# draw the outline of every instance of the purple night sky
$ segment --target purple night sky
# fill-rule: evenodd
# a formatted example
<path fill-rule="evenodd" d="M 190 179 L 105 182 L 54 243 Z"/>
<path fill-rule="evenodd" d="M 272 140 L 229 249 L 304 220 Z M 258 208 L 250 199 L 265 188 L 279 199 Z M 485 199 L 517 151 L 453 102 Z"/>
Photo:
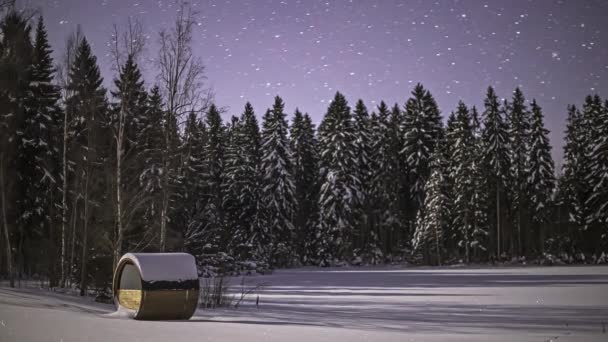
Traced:
<path fill-rule="evenodd" d="M 195 51 L 206 64 L 208 81 L 215 91 L 217 105 L 229 108 L 228 114 L 240 114 L 246 101 L 252 102 L 258 115 L 262 114 L 277 94 L 284 98 L 289 115 L 297 106 L 319 122 L 336 90 L 343 92 L 352 104 L 361 97 L 371 110 L 382 100 L 403 105 L 415 83 L 422 82 L 435 96 L 445 117 L 461 99 L 469 105 L 481 106 L 488 85 L 494 86 L 500 96 L 509 97 L 516 86 L 521 87 L 529 100 L 536 98 L 544 110 L 555 157 L 560 160 L 567 103 L 580 104 L 588 93 L 608 97 L 608 1 L 554 0 L 476 1 L 308 0 L 190 1 L 200 13 L 200 22 L 195 31 Z M 148 36 L 147 57 L 154 59 L 159 28 L 170 26 L 176 7 L 172 0 L 25 0 L 17 2 L 39 10 L 44 16 L 53 48 L 60 52 L 70 31 L 80 23 L 100 62 L 107 86 L 112 76 L 108 46 L 113 24 L 123 25 L 129 16 L 140 17 Z M 151 63 L 143 65 L 148 83 L 154 82 L 155 73 Z"/>

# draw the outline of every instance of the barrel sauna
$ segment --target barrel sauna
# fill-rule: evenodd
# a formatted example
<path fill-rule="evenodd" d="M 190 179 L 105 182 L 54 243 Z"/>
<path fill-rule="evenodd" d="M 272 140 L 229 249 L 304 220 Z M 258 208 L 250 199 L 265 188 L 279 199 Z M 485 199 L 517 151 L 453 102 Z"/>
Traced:
<path fill-rule="evenodd" d="M 113 279 L 113 287 L 114 301 L 118 309 L 132 315 L 135 319 L 146 320 L 187 320 L 193 315 L 198 305 L 199 291 L 199 280 L 194 257 L 186 253 L 127 253 L 118 262 Z"/>

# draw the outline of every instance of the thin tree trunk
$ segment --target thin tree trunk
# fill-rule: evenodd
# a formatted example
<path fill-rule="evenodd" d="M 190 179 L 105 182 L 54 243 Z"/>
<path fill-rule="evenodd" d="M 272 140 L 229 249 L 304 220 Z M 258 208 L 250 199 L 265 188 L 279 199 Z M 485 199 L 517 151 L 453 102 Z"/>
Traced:
<path fill-rule="evenodd" d="M 65 287 L 67 275 L 66 274 L 66 230 L 68 210 L 67 204 L 68 180 L 67 174 L 68 168 L 67 152 L 68 142 L 68 115 L 67 110 L 64 110 L 63 145 L 62 168 L 63 181 L 62 186 L 62 209 L 61 242 L 61 255 L 60 259 L 61 267 L 61 287 Z"/>
<path fill-rule="evenodd" d="M 123 227 L 122 218 L 123 214 L 122 201 L 122 165 L 124 138 L 124 110 L 121 110 L 119 121 L 119 126 L 116 141 L 116 156 L 117 160 L 116 169 L 116 204 L 117 208 L 116 215 L 117 234 L 114 249 L 113 267 L 116 267 L 118 261 L 121 256 L 123 240 Z"/>
<path fill-rule="evenodd" d="M 470 243 L 469 236 L 469 228 L 468 219 L 469 218 L 465 219 L 465 232 L 464 236 L 465 242 L 465 258 L 467 265 L 470 261 L 470 257 L 469 244 Z"/>
<path fill-rule="evenodd" d="M 161 215 L 160 238 L 160 252 L 165 252 L 166 242 L 166 227 L 168 210 L 169 198 L 169 183 L 168 179 L 169 175 L 169 164 L 168 157 L 169 159 L 170 138 L 169 140 L 170 129 L 169 120 L 170 122 L 169 114 L 167 114 L 167 121 L 165 124 L 165 148 L 163 152 L 163 178 L 162 201 Z"/>
<path fill-rule="evenodd" d="M 54 194 L 52 188 L 49 195 L 50 197 L 48 205 L 49 215 L 48 226 L 49 224 L 49 288 L 57 286 L 57 270 L 56 266 L 57 258 L 57 242 L 54 221 L 55 214 L 53 209 L 54 199 Z"/>
<path fill-rule="evenodd" d="M 5 194 L 6 186 L 4 180 L 4 165 L 3 161 L 4 157 L 3 153 L 0 153 L 0 193 L 2 204 L 3 231 L 6 244 L 6 252 L 7 264 L 9 276 L 10 287 L 14 287 L 14 275 L 12 265 L 12 260 L 10 240 L 7 217 L 6 202 Z"/>
<path fill-rule="evenodd" d="M 439 239 L 439 235 L 437 229 L 437 227 L 435 227 L 435 241 L 437 257 L 437 261 L 439 266 L 441 266 L 441 259 L 440 250 Z"/>
<path fill-rule="evenodd" d="M 518 208 L 518 216 L 517 225 L 518 235 L 517 237 L 518 241 L 517 245 L 518 257 L 521 257 L 522 253 L 521 236 L 521 223 L 522 219 L 521 214 L 521 208 Z"/>
<path fill-rule="evenodd" d="M 74 259 L 75 252 L 76 232 L 76 226 L 78 217 L 77 214 L 78 210 L 77 206 L 78 202 L 78 196 L 75 196 L 74 199 L 72 209 L 73 212 L 72 217 L 71 241 L 70 249 L 70 253 L 68 269 L 68 274 L 70 277 L 73 273 Z M 77 185 L 75 189 L 79 188 Z"/>
<path fill-rule="evenodd" d="M 497 258 L 500 259 L 501 255 L 501 232 L 500 211 L 500 185 L 497 181 L 496 194 L 496 212 L 497 240 Z"/>
<path fill-rule="evenodd" d="M 87 145 L 85 174 L 84 197 L 84 217 L 83 228 L 82 245 L 81 266 L 80 295 L 85 297 L 87 290 L 87 259 L 88 237 L 89 211 L 89 189 L 91 166 L 91 152 L 93 123 L 93 116 L 89 120 L 87 130 Z"/>
<path fill-rule="evenodd" d="M 83 226 L 81 266 L 80 294 L 80 296 L 84 296 L 86 294 L 87 278 L 87 272 L 86 268 L 87 262 L 87 254 L 88 226 L 89 194 L 88 188 L 89 184 L 90 173 L 90 167 L 88 163 L 90 163 L 90 156 L 87 156 L 87 166 L 86 173 L 85 183 L 84 204 L 84 219 Z"/>

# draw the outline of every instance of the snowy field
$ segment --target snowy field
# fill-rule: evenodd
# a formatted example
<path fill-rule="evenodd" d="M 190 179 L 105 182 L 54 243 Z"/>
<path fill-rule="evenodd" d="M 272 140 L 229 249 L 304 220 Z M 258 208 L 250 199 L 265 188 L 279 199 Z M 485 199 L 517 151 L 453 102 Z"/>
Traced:
<path fill-rule="evenodd" d="M 40 290 L 0 288 L 0 342 L 20 341 L 147 341 L 285 341 L 289 342 L 312 341 L 608 341 L 608 267 L 578 267 L 449 269 L 400 268 L 306 269 L 276 271 L 273 275 L 246 277 L 247 286 L 266 283 L 266 287 L 259 291 L 259 307 L 255 307 L 255 295 L 237 309 L 201 310 L 189 321 L 171 322 L 166 321 L 148 322 L 121 318 L 111 314 L 113 306 L 95 303 L 90 300 Z M 231 280 L 233 287 L 240 287 L 240 278 Z"/>

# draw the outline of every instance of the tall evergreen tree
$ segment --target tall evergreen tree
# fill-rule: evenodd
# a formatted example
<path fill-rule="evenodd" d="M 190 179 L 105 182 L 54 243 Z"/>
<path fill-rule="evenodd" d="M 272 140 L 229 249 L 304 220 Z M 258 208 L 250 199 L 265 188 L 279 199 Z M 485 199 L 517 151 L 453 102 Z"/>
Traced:
<path fill-rule="evenodd" d="M 225 155 L 227 134 L 225 126 L 223 125 L 220 113 L 216 106 L 213 103 L 206 114 L 205 123 L 207 130 L 206 143 L 204 147 L 204 165 L 205 171 L 202 182 L 205 188 L 201 199 L 203 211 L 200 226 L 191 228 L 189 235 L 197 239 L 206 245 L 210 246 L 211 250 L 204 252 L 209 253 L 226 250 L 226 235 L 224 229 L 225 217 L 223 207 L 223 195 L 222 188 L 225 166 Z"/>
<path fill-rule="evenodd" d="M 114 250 L 113 264 L 116 265 L 123 252 L 125 235 L 129 229 L 129 218 L 134 216 L 134 212 L 138 210 L 138 206 L 140 193 L 138 183 L 138 176 L 143 163 L 138 158 L 140 150 L 137 139 L 137 133 L 141 128 L 140 123 L 145 112 L 147 102 L 147 94 L 144 87 L 140 70 L 130 54 L 125 63 L 120 69 L 118 77 L 114 80 L 115 90 L 112 94 L 116 101 L 112 112 L 110 124 L 113 135 L 113 147 L 114 181 L 115 187 L 114 192 L 116 213 L 115 218 L 115 228 L 113 236 Z"/>
<path fill-rule="evenodd" d="M 544 122 L 542 110 L 537 104 L 534 99 L 531 104 L 532 123 L 530 136 L 529 179 L 530 192 L 531 218 L 534 223 L 538 225 L 536 232 L 538 252 L 544 252 L 544 247 L 545 229 L 544 225 L 548 223 L 550 218 L 550 208 L 555 186 L 555 169 L 548 137 L 549 132 L 544 126 Z"/>
<path fill-rule="evenodd" d="M 514 224 L 517 230 L 515 235 L 517 239 L 511 238 L 511 252 L 520 256 L 527 252 L 524 248 L 526 228 L 526 209 L 528 204 L 527 197 L 527 187 L 529 175 L 529 168 L 528 161 L 530 138 L 530 114 L 525 103 L 524 95 L 520 89 L 516 88 L 508 113 L 510 170 L 509 179 L 510 198 L 511 202 Z"/>
<path fill-rule="evenodd" d="M 226 162 L 224 182 L 224 205 L 226 213 L 226 228 L 230 235 L 229 243 L 229 249 L 232 255 L 241 260 L 255 260 L 259 261 L 264 259 L 264 254 L 261 248 L 261 234 L 257 231 L 260 225 L 258 211 L 260 192 L 260 177 L 259 173 L 260 155 L 260 132 L 253 108 L 250 103 L 247 103 L 239 121 L 233 118 L 234 123 L 230 135 L 225 158 Z"/>
<path fill-rule="evenodd" d="M 87 269 L 90 250 L 89 240 L 92 234 L 100 232 L 90 230 L 91 226 L 101 224 L 99 216 L 103 216 L 101 207 L 96 209 L 91 203 L 94 198 L 103 203 L 102 199 L 107 199 L 107 185 L 103 183 L 107 181 L 104 176 L 104 152 L 106 156 L 110 146 L 109 135 L 107 131 L 107 107 L 105 95 L 107 91 L 102 87 L 103 79 L 100 74 L 96 58 L 92 53 L 87 40 L 83 38 L 78 48 L 73 65 L 70 70 L 68 87 L 72 95 L 67 101 L 66 108 L 73 123 L 72 127 L 73 137 L 70 150 L 71 160 L 75 163 L 74 174 L 80 185 L 77 191 L 83 202 L 81 242 L 80 270 L 80 294 L 85 295 L 88 284 L 89 275 Z M 93 216 L 93 210 L 99 215 Z"/>
<path fill-rule="evenodd" d="M 201 218 L 201 214 L 203 210 L 203 202 L 201 198 L 205 190 L 205 185 L 203 181 L 205 178 L 205 152 L 206 136 L 205 125 L 198 117 L 196 113 L 191 112 L 188 116 L 185 126 L 181 149 L 182 161 L 180 176 L 180 208 L 181 214 L 180 221 L 186 229 L 183 233 L 185 238 L 184 245 L 187 249 L 196 254 L 205 242 L 197 236 L 189 235 L 189 232 L 194 231 L 202 225 Z"/>
<path fill-rule="evenodd" d="M 316 238 L 318 247 L 317 258 L 319 265 L 330 265 L 337 259 L 342 260 L 351 258 L 353 249 L 353 231 L 355 223 L 353 219 L 360 187 L 360 180 L 355 177 L 354 169 L 358 166 L 357 148 L 350 109 L 345 98 L 341 93 L 337 92 L 319 128 L 319 141 L 321 161 L 321 184 L 319 200 L 319 226 Z"/>
<path fill-rule="evenodd" d="M 600 121 L 600 125 L 597 130 L 604 133 L 598 139 L 594 147 L 592 155 L 594 162 L 592 172 L 593 186 L 594 192 L 589 200 L 590 206 L 593 210 L 592 214 L 597 222 L 604 225 L 608 224 L 608 134 L 604 134 L 608 131 L 608 100 L 604 103 Z M 604 232 L 604 236 L 608 238 L 608 233 Z"/>
<path fill-rule="evenodd" d="M 574 105 L 568 107 L 568 115 L 567 120 L 562 171 L 563 175 L 560 180 L 559 200 L 566 210 L 568 214 L 568 220 L 581 231 L 584 227 L 586 222 L 584 212 L 585 204 L 583 195 L 584 183 L 584 176 L 582 172 L 581 162 L 584 157 L 584 149 L 582 137 L 582 126 L 581 128 L 582 115 Z"/>
<path fill-rule="evenodd" d="M 585 150 L 582 163 L 580 164 L 584 167 L 585 183 L 584 195 L 585 205 L 585 216 L 587 235 L 588 238 L 595 240 L 594 244 L 587 246 L 587 248 L 599 251 L 599 237 L 605 233 L 605 226 L 603 218 L 606 216 L 601 209 L 602 205 L 599 199 L 606 190 L 605 182 L 607 167 L 607 158 L 602 150 L 603 140 L 605 140 L 606 130 L 602 130 L 606 127 L 606 117 L 601 98 L 597 95 L 592 96 L 587 96 L 583 105 L 583 110 L 582 125 L 583 133 L 582 137 Z"/>
<path fill-rule="evenodd" d="M 473 212 L 472 217 L 472 237 L 471 244 L 474 256 L 478 258 L 482 257 L 481 253 L 487 251 L 487 239 L 489 222 L 489 218 L 487 213 L 488 193 L 487 191 L 488 187 L 487 177 L 484 173 L 483 158 L 483 153 L 482 136 L 480 118 L 476 107 L 473 107 L 471 111 L 472 147 L 471 148 L 471 161 L 472 195 L 470 203 Z"/>
<path fill-rule="evenodd" d="M 457 229 L 455 236 L 458 240 L 458 245 L 463 248 L 466 261 L 470 262 L 474 230 L 474 209 L 471 204 L 471 200 L 474 196 L 474 188 L 475 186 L 473 174 L 474 169 L 473 158 L 473 152 L 474 140 L 471 122 L 471 116 L 469 110 L 463 102 L 460 102 L 456 113 L 453 130 L 448 138 L 453 145 L 451 158 L 452 162 L 452 173 L 454 197 L 454 224 Z"/>
<path fill-rule="evenodd" d="M 298 252 L 303 262 L 308 263 L 313 256 L 309 252 L 315 248 L 313 244 L 315 231 L 314 227 L 317 217 L 318 177 L 318 164 L 317 143 L 315 135 L 315 128 L 309 115 L 303 114 L 296 108 L 290 131 L 290 147 L 293 154 L 293 168 L 297 206 L 294 224 L 296 232 L 296 238 L 298 242 Z"/>
<path fill-rule="evenodd" d="M 393 243 L 390 238 L 399 220 L 399 180 L 402 175 L 398 168 L 398 142 L 393 146 L 393 139 L 398 139 L 398 134 L 392 134 L 391 119 L 391 112 L 385 102 L 381 101 L 377 109 L 378 113 L 372 113 L 371 124 L 370 185 L 369 200 L 372 210 L 370 222 L 374 239 L 378 241 L 377 251 L 372 253 L 370 262 L 374 263 L 381 262 L 383 254 L 389 250 L 389 244 Z"/>
<path fill-rule="evenodd" d="M 268 232 L 266 244 L 269 248 L 270 261 L 272 265 L 283 266 L 291 264 L 295 257 L 293 247 L 295 210 L 297 205 L 296 193 L 288 134 L 288 126 L 284 109 L 284 104 L 281 98 L 277 96 L 272 109 L 264 118 L 262 134 L 262 161 L 261 168 L 263 189 L 261 201 L 264 207 L 263 221 Z"/>
<path fill-rule="evenodd" d="M 42 17 L 40 17 L 37 25 L 33 49 L 31 72 L 29 76 L 29 85 L 30 91 L 25 101 L 28 108 L 26 117 L 21 132 L 21 157 L 23 161 L 19 164 L 24 167 L 21 172 L 24 190 L 29 195 L 24 197 L 23 207 L 27 216 L 27 227 L 36 235 L 39 243 L 46 248 L 34 248 L 31 252 L 29 258 L 34 259 L 47 270 L 37 270 L 38 274 L 47 271 L 54 286 L 58 283 L 56 264 L 57 266 L 58 236 L 56 232 L 57 212 L 56 207 L 59 203 L 59 195 L 57 185 L 60 176 L 59 133 L 59 126 L 61 122 L 60 110 L 58 106 L 59 90 L 52 82 L 54 70 L 50 47 Z"/>
<path fill-rule="evenodd" d="M 357 198 L 355 217 L 355 235 L 354 246 L 358 251 L 368 255 L 375 249 L 377 242 L 376 237 L 371 228 L 370 220 L 372 215 L 372 207 L 370 193 L 371 171 L 372 165 L 371 155 L 372 144 L 370 116 L 366 107 L 363 101 L 359 99 L 356 104 L 353 112 L 354 142 L 356 146 L 357 163 L 357 167 L 352 170 L 353 176 L 359 180 L 359 190 Z"/>
<path fill-rule="evenodd" d="M 489 86 L 484 103 L 484 110 L 482 118 L 483 126 L 481 141 L 483 148 L 481 159 L 483 167 L 486 171 L 489 201 L 493 202 L 493 211 L 491 206 L 489 206 L 489 212 L 494 212 L 494 234 L 496 246 L 496 255 L 500 256 L 503 250 L 502 247 L 502 214 L 504 210 L 505 204 L 504 192 L 506 179 L 508 175 L 509 162 L 508 147 L 509 140 L 507 127 L 505 122 L 504 113 L 500 108 L 499 100 L 493 88 Z"/>
<path fill-rule="evenodd" d="M 390 254 L 403 251 L 405 246 L 410 243 L 410 236 L 407 227 L 408 222 L 414 218 L 415 213 L 415 209 L 411 200 L 412 196 L 409 177 L 408 160 L 401 154 L 404 144 L 404 133 L 402 129 L 405 118 L 405 112 L 401 110 L 399 105 L 395 103 L 391 111 L 389 136 L 390 143 L 391 177 L 394 182 L 391 187 L 395 193 L 393 203 L 395 207 L 394 213 L 396 213 L 392 221 L 393 228 L 390 239 L 391 243 L 386 252 Z"/>
<path fill-rule="evenodd" d="M 436 143 L 440 139 L 443 134 L 443 130 L 441 118 L 437 105 L 432 95 L 420 83 L 413 89 L 412 96 L 406 103 L 404 117 L 401 128 L 403 136 L 403 146 L 401 153 L 406 163 L 408 174 L 408 178 L 413 209 L 416 211 L 424 201 L 424 185 L 430 173 L 429 163 L 431 154 L 435 151 Z"/>
<path fill-rule="evenodd" d="M 28 156 L 34 146 L 26 139 L 22 138 L 24 128 L 28 119 L 27 104 L 28 94 L 30 90 L 30 77 L 32 69 L 32 53 L 33 48 L 30 38 L 31 28 L 25 16 L 13 10 L 9 10 L 0 24 L 0 177 L 0 192 L 3 238 L 11 286 L 14 286 L 13 269 L 14 259 L 17 259 L 16 271 L 20 274 L 23 268 L 23 258 L 24 242 L 31 230 L 26 231 L 26 227 L 31 224 L 37 224 L 32 220 L 40 220 L 39 216 L 30 211 L 31 198 L 25 198 L 19 195 L 26 193 L 34 176 L 34 170 L 33 159 Z"/>
<path fill-rule="evenodd" d="M 138 175 L 140 188 L 145 201 L 142 216 L 142 221 L 146 224 L 141 227 L 138 234 L 132 233 L 133 236 L 143 241 L 147 244 L 152 240 L 156 240 L 160 229 L 160 215 L 162 204 L 161 192 L 162 182 L 164 139 L 163 127 L 165 128 L 162 98 L 159 89 L 156 85 L 150 90 L 150 94 L 147 99 L 145 114 L 139 123 L 140 128 L 137 132 L 137 139 L 140 151 L 139 156 L 143 165 Z M 133 247 L 129 243 L 129 250 Z"/>
<path fill-rule="evenodd" d="M 417 216 L 416 229 L 413 236 L 412 247 L 415 252 L 422 252 L 425 257 L 427 263 L 430 263 L 431 255 L 434 255 L 435 264 L 441 265 L 442 261 L 441 252 L 443 248 L 444 231 L 449 224 L 448 207 L 448 199 L 445 193 L 445 188 L 444 184 L 445 179 L 444 168 L 446 164 L 443 159 L 443 151 L 436 151 L 432 156 L 430 167 L 431 167 L 431 175 L 425 186 L 425 200 L 423 205 L 419 211 Z"/>

